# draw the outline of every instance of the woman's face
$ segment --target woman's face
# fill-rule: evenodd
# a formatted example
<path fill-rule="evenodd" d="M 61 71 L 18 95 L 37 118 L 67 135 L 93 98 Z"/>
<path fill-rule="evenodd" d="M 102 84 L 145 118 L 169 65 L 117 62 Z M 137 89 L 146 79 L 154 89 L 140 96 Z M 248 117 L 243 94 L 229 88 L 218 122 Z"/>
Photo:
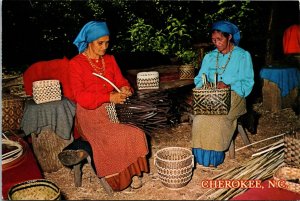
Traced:
<path fill-rule="evenodd" d="M 103 56 L 106 52 L 107 49 L 109 45 L 109 36 L 105 36 L 101 37 L 95 40 L 89 44 L 90 48 L 94 54 L 101 56 Z"/>
<path fill-rule="evenodd" d="M 218 50 L 219 51 L 222 53 L 226 53 L 230 51 L 230 40 L 232 36 L 230 34 L 228 38 L 225 37 L 222 32 L 217 31 L 213 31 L 211 38 L 213 43 Z"/>

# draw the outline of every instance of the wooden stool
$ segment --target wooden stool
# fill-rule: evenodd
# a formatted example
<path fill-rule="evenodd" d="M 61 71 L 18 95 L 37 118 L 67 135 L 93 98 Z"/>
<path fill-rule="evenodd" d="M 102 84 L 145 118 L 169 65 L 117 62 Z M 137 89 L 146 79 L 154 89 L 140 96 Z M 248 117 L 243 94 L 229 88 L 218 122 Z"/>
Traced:
<path fill-rule="evenodd" d="M 97 175 L 95 169 L 94 165 L 92 161 L 92 149 L 89 143 L 86 141 L 78 139 L 76 139 L 70 144 L 64 148 L 62 152 L 58 154 L 58 157 L 61 163 L 66 166 L 71 167 L 74 171 L 74 179 L 75 187 L 81 187 L 82 181 L 82 167 L 86 161 L 90 164 L 91 167 L 94 174 Z M 100 183 L 108 195 L 111 196 L 113 195 L 113 191 L 111 187 L 104 178 L 99 178 L 100 182 Z"/>
<path fill-rule="evenodd" d="M 239 132 L 245 145 L 249 145 L 250 143 L 250 141 L 244 128 L 242 124 L 238 121 L 237 128 L 238 134 Z M 229 155 L 231 159 L 234 159 L 235 157 L 235 139 L 233 138 L 230 144 L 229 151 Z"/>

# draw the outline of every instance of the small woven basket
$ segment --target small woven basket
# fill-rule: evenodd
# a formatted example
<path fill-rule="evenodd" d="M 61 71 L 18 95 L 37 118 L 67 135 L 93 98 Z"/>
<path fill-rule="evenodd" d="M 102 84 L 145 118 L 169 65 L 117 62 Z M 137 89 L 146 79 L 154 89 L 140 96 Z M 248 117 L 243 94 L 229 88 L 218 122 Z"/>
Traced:
<path fill-rule="evenodd" d="M 193 106 L 194 114 L 197 115 L 227 115 L 230 109 L 231 101 L 231 89 L 229 85 L 227 88 L 217 88 L 217 82 L 215 77 L 215 83 L 209 88 L 207 88 L 207 84 L 206 77 L 203 73 L 202 80 L 203 78 L 203 86 L 200 88 L 196 88 L 192 89 L 193 95 Z"/>
<path fill-rule="evenodd" d="M 179 68 L 179 79 L 194 79 L 195 75 L 195 70 L 193 66 L 194 65 L 190 65 L 186 64 L 188 65 L 181 65 Z"/>
<path fill-rule="evenodd" d="M 4 93 L 2 96 L 2 131 L 15 130 L 20 129 L 20 125 L 24 110 L 25 100 L 26 99 L 13 95 Z"/>
<path fill-rule="evenodd" d="M 159 89 L 159 73 L 156 71 L 150 71 L 148 72 L 139 72 L 137 75 L 137 84 L 138 90 L 149 89 Z"/>
<path fill-rule="evenodd" d="M 167 147 L 169 148 L 164 148 L 160 150 L 155 154 L 154 159 L 154 163 L 158 172 L 159 177 L 163 185 L 171 189 L 176 189 L 181 188 L 187 185 L 187 184 L 191 179 L 193 171 L 194 163 L 194 157 L 189 149 L 181 147 Z"/>
<path fill-rule="evenodd" d="M 33 82 L 33 99 L 37 105 L 38 104 L 45 103 L 53 101 L 61 100 L 61 89 L 60 85 L 59 80 L 39 80 L 41 81 L 37 81 Z"/>
<path fill-rule="evenodd" d="M 284 161 L 287 165 L 296 167 L 300 167 L 300 133 L 298 132 L 290 134 L 288 134 L 284 135 Z"/>
<path fill-rule="evenodd" d="M 274 180 L 280 181 L 284 181 L 284 185 L 280 185 L 279 187 L 293 192 L 300 193 L 300 169 L 292 167 L 287 166 L 283 166 L 283 167 L 278 168 L 275 172 L 273 176 Z"/>
<path fill-rule="evenodd" d="M 35 180 L 29 180 L 15 185 L 10 188 L 8 192 L 8 199 L 11 200 L 61 200 L 61 193 L 59 187 L 51 181 L 43 179 L 39 179 Z"/>

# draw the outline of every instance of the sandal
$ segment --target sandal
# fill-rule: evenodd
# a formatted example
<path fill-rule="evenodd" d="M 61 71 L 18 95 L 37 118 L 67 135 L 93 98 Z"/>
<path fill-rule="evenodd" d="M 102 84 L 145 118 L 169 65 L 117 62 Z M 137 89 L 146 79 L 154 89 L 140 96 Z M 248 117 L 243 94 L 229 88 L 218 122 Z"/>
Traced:
<path fill-rule="evenodd" d="M 143 184 L 142 181 L 142 177 L 136 176 L 135 175 L 132 179 L 132 182 L 130 186 L 132 189 L 137 189 L 141 188 Z"/>

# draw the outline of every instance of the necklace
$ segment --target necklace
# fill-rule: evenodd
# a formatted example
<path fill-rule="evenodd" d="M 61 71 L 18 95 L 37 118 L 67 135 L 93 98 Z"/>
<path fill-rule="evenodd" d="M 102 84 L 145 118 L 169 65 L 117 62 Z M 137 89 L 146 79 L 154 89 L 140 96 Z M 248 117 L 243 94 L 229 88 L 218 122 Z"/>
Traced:
<path fill-rule="evenodd" d="M 219 73 L 217 74 L 221 75 L 223 74 L 231 58 L 234 47 L 233 48 L 230 52 L 227 60 L 225 64 L 226 65 L 224 65 L 220 67 L 219 66 L 219 56 L 220 52 L 218 50 L 216 61 L 216 68 L 217 72 L 219 68 L 220 69 L 223 70 Z M 222 77 L 221 78 L 222 80 Z"/>
<path fill-rule="evenodd" d="M 105 62 L 103 56 L 101 56 L 102 65 L 101 67 L 95 64 L 87 54 L 88 53 L 84 52 L 83 55 L 86 56 L 87 59 L 89 63 L 96 73 L 101 74 L 99 75 L 103 75 L 105 71 Z"/>

